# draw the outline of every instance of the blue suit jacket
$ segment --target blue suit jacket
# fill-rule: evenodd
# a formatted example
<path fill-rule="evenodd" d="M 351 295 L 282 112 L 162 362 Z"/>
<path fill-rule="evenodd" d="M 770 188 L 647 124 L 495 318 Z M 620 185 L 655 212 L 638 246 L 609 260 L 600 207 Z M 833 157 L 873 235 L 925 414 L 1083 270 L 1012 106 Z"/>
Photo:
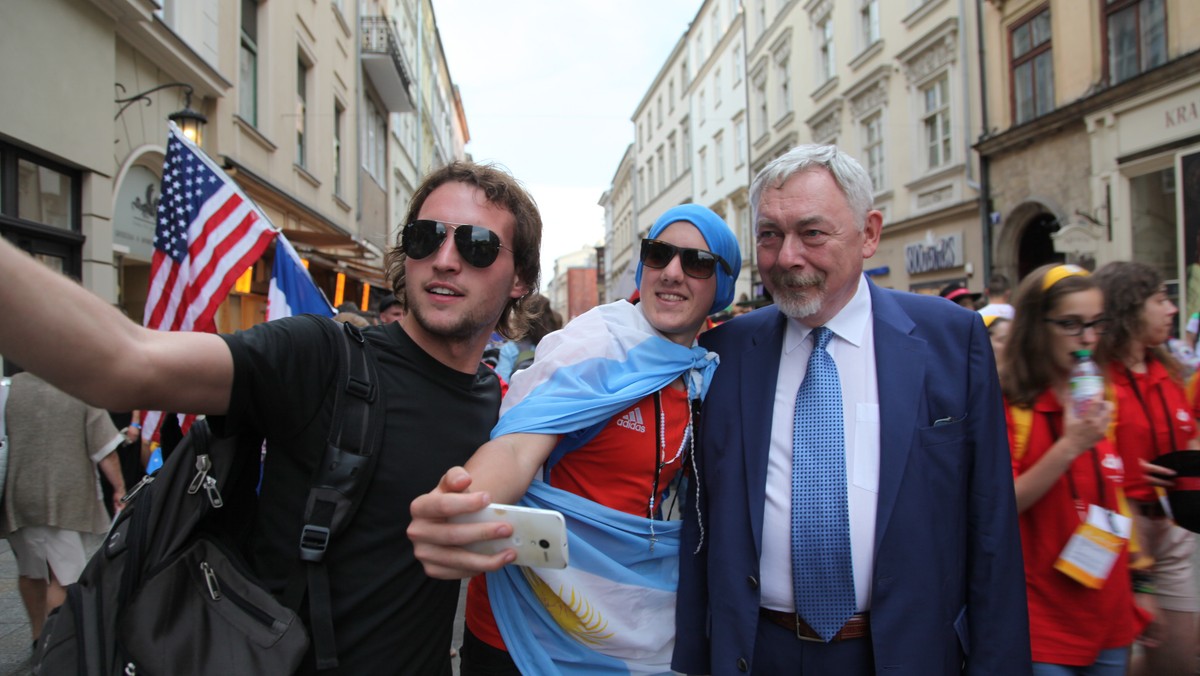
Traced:
<path fill-rule="evenodd" d="M 1029 631 L 1019 532 L 1002 400 L 988 336 L 980 317 L 940 298 L 880 289 L 871 283 L 880 415 L 880 468 L 870 624 L 877 673 L 929 676 L 948 674 L 1013 675 L 1030 673 Z M 752 666 L 760 600 L 759 567 L 772 410 L 786 318 L 771 305 L 703 334 L 700 342 L 720 355 L 720 364 L 705 403 L 699 440 L 700 499 L 685 509 L 673 668 L 686 673 L 739 673 L 739 659 Z M 694 555 L 700 537 L 697 510 L 703 522 L 703 548 Z"/>

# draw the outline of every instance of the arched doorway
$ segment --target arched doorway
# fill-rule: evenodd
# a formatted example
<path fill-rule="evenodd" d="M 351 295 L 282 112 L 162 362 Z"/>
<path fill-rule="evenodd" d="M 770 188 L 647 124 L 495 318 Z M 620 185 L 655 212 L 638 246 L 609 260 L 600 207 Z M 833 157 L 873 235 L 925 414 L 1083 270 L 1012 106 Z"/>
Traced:
<path fill-rule="evenodd" d="M 1045 211 L 1041 211 L 1031 216 L 1021 230 L 1017 246 L 1017 260 L 1018 274 L 1021 279 L 1035 269 L 1045 264 L 1065 262 L 1065 254 L 1055 251 L 1052 235 L 1060 229 L 1059 221 L 1054 215 Z"/>

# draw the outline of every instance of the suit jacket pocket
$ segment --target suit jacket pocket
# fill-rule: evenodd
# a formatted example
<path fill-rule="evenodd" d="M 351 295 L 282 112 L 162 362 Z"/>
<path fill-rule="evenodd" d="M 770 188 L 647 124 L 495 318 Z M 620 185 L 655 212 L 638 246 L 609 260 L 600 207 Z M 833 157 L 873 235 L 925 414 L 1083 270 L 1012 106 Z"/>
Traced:
<path fill-rule="evenodd" d="M 962 444 L 965 438 L 967 429 L 966 416 L 949 422 L 935 424 L 918 430 L 920 446 L 927 449 L 945 444 L 955 443 Z"/>

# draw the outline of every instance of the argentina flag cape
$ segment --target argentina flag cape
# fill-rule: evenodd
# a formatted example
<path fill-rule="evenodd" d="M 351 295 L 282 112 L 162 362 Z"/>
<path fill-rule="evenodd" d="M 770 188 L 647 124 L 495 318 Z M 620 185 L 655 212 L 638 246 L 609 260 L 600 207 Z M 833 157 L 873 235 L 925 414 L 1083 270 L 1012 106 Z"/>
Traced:
<path fill-rule="evenodd" d="M 488 593 L 494 616 L 510 654 L 522 673 L 623 674 L 668 674 L 674 636 L 674 612 L 678 570 L 679 521 L 655 521 L 621 512 L 535 480 L 518 504 L 563 512 L 569 533 L 570 567 L 560 570 L 509 566 L 487 575 Z M 563 435 L 546 466 L 587 441 L 616 414 L 685 374 L 690 397 L 703 398 L 717 363 L 716 355 L 697 347 L 687 348 L 665 339 L 651 327 L 638 306 L 621 301 L 590 310 L 539 343 L 533 366 L 515 374 L 492 437 L 519 431 Z"/>

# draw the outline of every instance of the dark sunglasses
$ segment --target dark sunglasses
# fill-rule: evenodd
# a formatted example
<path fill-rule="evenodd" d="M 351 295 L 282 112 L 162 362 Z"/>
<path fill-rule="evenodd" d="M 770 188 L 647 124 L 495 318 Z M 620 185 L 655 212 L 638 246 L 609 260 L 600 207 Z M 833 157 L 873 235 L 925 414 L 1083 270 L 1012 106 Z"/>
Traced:
<path fill-rule="evenodd" d="M 640 260 L 645 266 L 655 269 L 665 269 L 678 254 L 680 258 L 682 270 L 686 275 L 698 279 L 707 279 L 713 276 L 718 263 L 726 274 L 732 276 L 731 268 L 727 262 L 717 254 L 704 250 L 679 247 L 656 239 L 643 239 L 641 243 Z"/>
<path fill-rule="evenodd" d="M 453 239 L 458 252 L 465 262 L 477 268 L 489 267 L 497 258 L 501 248 L 512 250 L 502 245 L 499 236 L 493 231 L 481 226 L 449 223 L 423 219 L 413 221 L 403 227 L 401 244 L 404 252 L 409 258 L 416 260 L 423 259 L 434 253 L 440 248 L 447 237 L 449 229 L 453 231 Z"/>

